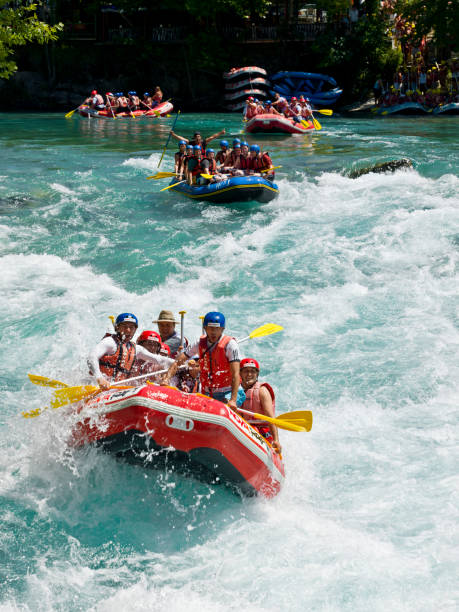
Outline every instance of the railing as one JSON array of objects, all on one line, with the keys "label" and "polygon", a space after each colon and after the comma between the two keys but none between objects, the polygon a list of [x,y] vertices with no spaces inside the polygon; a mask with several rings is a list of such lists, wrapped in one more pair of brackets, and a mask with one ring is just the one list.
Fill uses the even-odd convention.
[{"label": "railing", "polygon": [[186,28],[180,27],[171,27],[167,28],[161,27],[155,27],[152,31],[152,36],[151,40],[155,42],[160,42],[164,43],[173,42],[180,42],[186,38]]}]

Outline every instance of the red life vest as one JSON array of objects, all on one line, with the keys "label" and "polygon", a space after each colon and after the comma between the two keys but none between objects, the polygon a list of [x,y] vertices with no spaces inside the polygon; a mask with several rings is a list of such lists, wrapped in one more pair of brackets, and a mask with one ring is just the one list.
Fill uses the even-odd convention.
[{"label": "red life vest", "polygon": [[225,165],[225,163],[229,153],[227,148],[227,150],[226,151],[220,150],[217,152],[216,157],[216,161]]},{"label": "red life vest", "polygon": [[255,171],[260,171],[269,168],[272,164],[271,160],[268,153],[263,153],[262,156],[258,156],[254,158],[251,157],[249,163],[249,168]]},{"label": "red life vest", "polygon": [[[275,411],[275,395],[271,386],[267,383],[261,383],[258,381],[249,389],[245,390],[246,398],[241,408],[248,411],[262,414],[262,409],[260,397],[260,388],[265,387],[267,388],[271,396],[273,404],[273,408]],[[266,422],[245,415],[244,417],[249,424],[257,428],[263,435],[269,432],[270,434],[270,429]]]},{"label": "red life vest", "polygon": [[216,162],[215,158],[213,159],[206,158],[209,163],[208,173],[211,174],[215,174],[216,170],[217,170],[216,166]]},{"label": "red life vest", "polygon": [[117,351],[112,355],[104,355],[99,361],[100,372],[113,381],[119,381],[128,378],[134,364],[136,355],[136,349],[134,344],[130,342],[122,342],[117,334],[110,334],[117,345]]},{"label": "red life vest", "polygon": [[234,166],[236,163],[237,159],[239,159],[241,155],[239,152],[237,155],[233,149],[229,157],[228,166]]},{"label": "red life vest", "polygon": [[225,350],[227,345],[232,338],[223,334],[218,343],[208,347],[207,336],[202,336],[199,341],[200,377],[203,389],[212,395],[212,390],[228,387],[232,386],[232,376]]},{"label": "red life vest", "polygon": [[241,154],[241,155],[239,158],[239,169],[244,170],[250,169],[249,168],[249,159],[250,159],[248,155],[245,157]]},{"label": "red life vest", "polygon": [[198,160],[199,159],[195,156],[194,156],[190,159],[196,159],[197,161],[197,163],[193,170],[191,172],[192,176],[196,176],[204,172],[204,168],[202,166],[202,157]]}]

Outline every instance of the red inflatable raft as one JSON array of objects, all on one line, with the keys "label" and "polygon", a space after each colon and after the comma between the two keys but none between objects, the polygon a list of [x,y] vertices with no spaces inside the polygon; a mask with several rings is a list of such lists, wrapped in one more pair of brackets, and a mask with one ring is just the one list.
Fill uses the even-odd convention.
[{"label": "red inflatable raft", "polygon": [[174,388],[148,384],[141,387],[118,391],[113,390],[102,393],[79,409],[81,418],[73,432],[73,445],[77,447],[90,443],[101,445],[107,450],[134,462],[147,466],[172,469],[182,472],[187,472],[215,483],[224,482],[233,486],[246,495],[260,494],[269,498],[278,494],[285,475],[282,460],[267,441],[242,418],[224,404],[201,394],[186,394]]},{"label": "red inflatable raft", "polygon": [[124,118],[153,117],[164,116],[172,112],[173,106],[171,102],[165,101],[160,104],[152,110],[138,110],[131,113],[121,112],[123,113],[116,113],[114,117],[110,109],[107,109],[98,111],[90,108],[89,106],[85,105],[80,106],[78,110],[80,116],[88,118],[112,119]]},{"label": "red inflatable raft", "polygon": [[295,122],[293,120],[282,115],[270,114],[260,114],[247,121],[245,128],[245,131],[249,133],[279,133],[302,134],[315,130],[313,123],[309,121],[307,127],[301,123]]}]

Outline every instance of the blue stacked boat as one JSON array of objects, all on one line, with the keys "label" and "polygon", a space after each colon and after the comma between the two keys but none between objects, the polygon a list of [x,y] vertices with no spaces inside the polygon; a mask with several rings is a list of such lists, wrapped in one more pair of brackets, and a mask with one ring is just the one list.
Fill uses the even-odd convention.
[{"label": "blue stacked boat", "polygon": [[298,97],[302,95],[308,98],[315,107],[327,107],[333,105],[338,99],[343,91],[337,84],[334,78],[327,75],[304,72],[282,71],[270,76],[272,94],[277,93],[289,99],[293,96]]}]

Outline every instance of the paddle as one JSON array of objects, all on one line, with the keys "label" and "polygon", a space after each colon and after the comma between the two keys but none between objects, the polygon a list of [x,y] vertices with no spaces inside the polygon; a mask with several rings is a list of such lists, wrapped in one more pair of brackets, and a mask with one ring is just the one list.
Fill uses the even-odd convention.
[{"label": "paddle", "polygon": [[318,109],[314,111],[326,116],[332,116],[333,114],[333,110],[329,109]]},{"label": "paddle", "polygon": [[57,380],[42,376],[38,375],[34,375],[29,373],[28,376],[31,382],[36,385],[49,387],[56,388],[62,388],[69,387],[69,385],[63,382]]},{"label": "paddle", "polygon": [[261,170],[261,173],[269,172],[275,169],[282,168],[282,165],[278,165],[280,166],[274,166],[270,168]]},{"label": "paddle", "polygon": [[308,430],[304,427],[296,424],[292,422],[285,421],[280,418],[273,418],[268,416],[238,408],[238,412],[254,417],[260,420],[266,421],[275,425],[279,428],[297,432],[303,432]]},{"label": "paddle", "polygon": [[282,326],[275,324],[268,323],[259,327],[252,331],[249,335],[245,337],[240,340],[237,340],[238,343],[241,343],[250,339],[261,337],[273,334],[278,332],[284,329]]},{"label": "paddle", "polygon": [[178,175],[177,174],[173,172],[157,172],[157,174],[146,177],[147,180],[153,179],[157,180],[158,179],[175,177]]},{"label": "paddle", "polygon": [[[97,394],[103,391],[100,387],[93,385],[88,385],[84,386],[79,386],[71,387],[67,386],[66,388],[55,391],[54,398],[50,403],[50,408],[55,409],[64,405],[68,405]],[[43,408],[39,408],[26,412],[22,412],[23,418],[34,418],[49,408],[47,406]],[[129,389],[133,387],[122,385],[124,386],[112,386],[109,388],[124,389]]]},{"label": "paddle", "polygon": [[72,117],[74,113],[75,112],[79,109],[81,105],[80,105],[73,110],[69,112],[65,115],[66,120],[67,119]]},{"label": "paddle", "polygon": [[312,115],[313,124],[314,126],[317,131],[322,130],[322,127],[318,120]]},{"label": "paddle", "polygon": [[180,346],[184,347],[183,346],[184,336],[184,316],[186,313],[186,311],[182,310],[184,311],[179,311],[179,313],[181,316],[181,337]]},{"label": "paddle", "polygon": [[171,138],[172,132],[174,131],[178,118],[180,114],[180,110],[178,111],[168,138],[164,149],[161,156],[160,160],[157,167],[159,168],[163,159],[165,153]]},{"label": "paddle", "polygon": [[174,183],[166,187],[161,189],[160,191],[164,191],[176,186],[184,182],[186,182],[186,179],[183,180],[175,183]]}]

